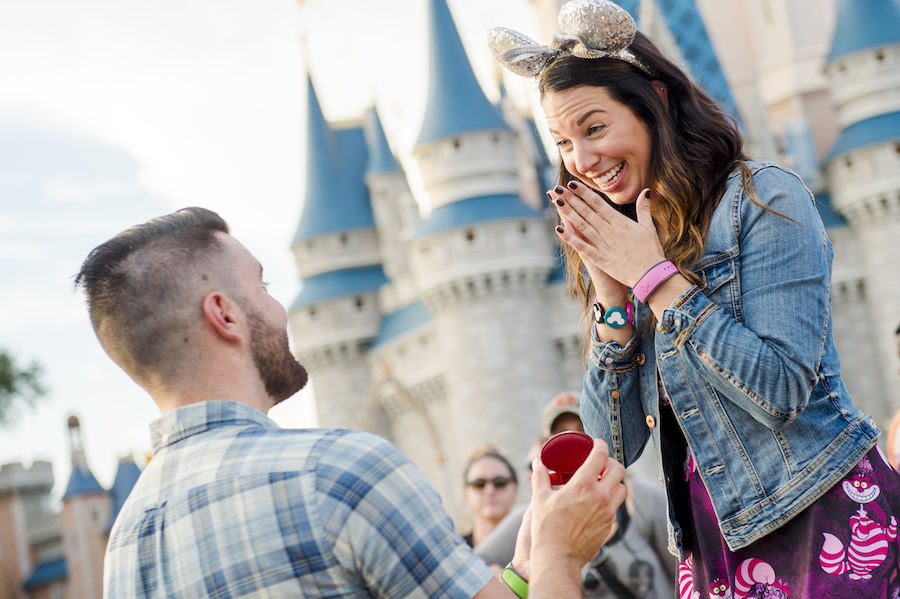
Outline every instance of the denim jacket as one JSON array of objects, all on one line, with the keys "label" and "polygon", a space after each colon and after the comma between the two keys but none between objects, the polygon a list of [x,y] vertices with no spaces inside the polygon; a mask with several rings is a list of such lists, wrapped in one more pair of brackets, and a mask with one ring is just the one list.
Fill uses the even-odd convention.
[{"label": "denim jacket", "polygon": [[[779,528],[834,486],[874,444],[881,431],[853,405],[840,377],[840,363],[832,337],[831,270],[833,251],[809,191],[795,174],[773,163],[749,163],[757,199],[786,218],[758,206],[745,194],[739,169],[732,173],[711,221],[705,250],[696,270],[704,282],[688,289],[665,311],[654,329],[644,326],[653,315],[648,307],[636,302],[634,335],[624,348],[615,342],[599,342],[594,332],[580,408],[587,432],[608,442],[612,457],[628,466],[637,459],[652,436],[668,496],[669,550],[681,559],[684,530],[677,520],[685,513],[686,491],[683,466],[685,439],[694,455],[699,473],[711,497],[723,537],[733,552]],[[672,404],[661,413],[656,369]]]}]

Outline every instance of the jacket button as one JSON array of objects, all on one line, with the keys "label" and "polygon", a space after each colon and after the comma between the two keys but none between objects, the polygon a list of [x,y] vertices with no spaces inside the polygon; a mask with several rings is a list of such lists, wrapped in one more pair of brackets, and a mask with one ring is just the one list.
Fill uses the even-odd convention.
[{"label": "jacket button", "polygon": [[617,398],[619,397],[619,393],[617,390],[613,390],[612,392],[611,390],[611,397],[613,398]]},{"label": "jacket button", "polygon": [[638,365],[643,365],[645,362],[645,355],[642,353],[638,353],[636,357],[636,361]]},{"label": "jacket button", "polygon": [[646,418],[646,423],[649,428],[653,428],[655,425],[655,420],[653,416],[649,415]]}]

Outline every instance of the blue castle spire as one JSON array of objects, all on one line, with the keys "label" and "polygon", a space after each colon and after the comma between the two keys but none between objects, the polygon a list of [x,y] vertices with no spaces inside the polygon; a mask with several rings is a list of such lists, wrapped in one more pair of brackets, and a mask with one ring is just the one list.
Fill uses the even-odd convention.
[{"label": "blue castle spire", "polygon": [[453,136],[463,132],[490,129],[508,130],[509,126],[487,99],[474,74],[448,7],[445,0],[430,0],[428,4],[430,47],[429,74],[430,79],[427,106],[417,145]]},{"label": "blue castle spire", "polygon": [[120,460],[114,482],[109,492],[112,500],[112,510],[108,528],[111,528],[124,503],[140,476],[141,472],[133,458],[129,456]]},{"label": "blue castle spire", "polygon": [[307,172],[303,211],[293,244],[328,234],[375,227],[368,191],[363,179],[368,155],[361,127],[333,130],[325,120],[312,84],[308,77],[307,164]]},{"label": "blue castle spire", "polygon": [[836,26],[830,51],[826,60],[826,64],[851,53],[900,43],[900,3],[896,0],[837,0]]},{"label": "blue castle spire", "polygon": [[99,483],[86,465],[73,465],[72,473],[62,500],[66,500],[78,496],[102,493],[106,493],[106,491]]},{"label": "blue castle spire", "polygon": [[[325,119],[311,82],[308,78],[307,177],[303,213],[292,245],[323,236],[375,228],[368,188],[364,180],[369,157],[362,127],[332,129]],[[369,265],[358,267],[332,270],[304,279],[301,291],[290,307],[289,312],[316,303],[350,295],[373,292],[388,281],[380,265]]]},{"label": "blue castle spire", "polygon": [[392,152],[385,135],[376,109],[374,107],[367,110],[364,132],[369,156],[366,171],[366,176],[390,172],[402,172],[402,168]]},{"label": "blue castle spire", "polygon": [[75,416],[71,416],[68,421],[68,434],[69,448],[72,460],[72,473],[63,497],[63,501],[79,496],[95,494],[105,494],[106,490],[98,482],[87,465],[81,433],[79,419]]}]

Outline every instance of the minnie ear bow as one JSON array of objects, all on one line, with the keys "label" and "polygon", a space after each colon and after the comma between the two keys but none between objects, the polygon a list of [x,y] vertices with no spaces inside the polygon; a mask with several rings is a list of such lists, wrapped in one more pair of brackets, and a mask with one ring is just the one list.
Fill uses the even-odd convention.
[{"label": "minnie ear bow", "polygon": [[635,37],[636,25],[628,12],[609,0],[574,0],[563,5],[558,18],[560,29],[564,35],[555,35],[550,46],[542,45],[525,35],[507,28],[497,27],[490,30],[489,45],[494,56],[506,68],[516,74],[525,77],[537,77],[541,70],[562,54],[567,53],[583,59],[610,58],[626,61],[637,67],[650,76],[654,76],[649,66],[629,48]]}]

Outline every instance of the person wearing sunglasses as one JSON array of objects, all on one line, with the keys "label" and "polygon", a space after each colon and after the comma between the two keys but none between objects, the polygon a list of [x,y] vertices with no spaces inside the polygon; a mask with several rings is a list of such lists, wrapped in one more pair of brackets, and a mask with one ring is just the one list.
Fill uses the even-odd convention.
[{"label": "person wearing sunglasses", "polygon": [[469,459],[465,472],[465,499],[473,514],[472,531],[463,537],[471,547],[475,547],[494,530],[497,525],[510,511],[515,501],[518,490],[518,481],[515,471],[508,460],[491,446],[485,446],[475,451]]}]

